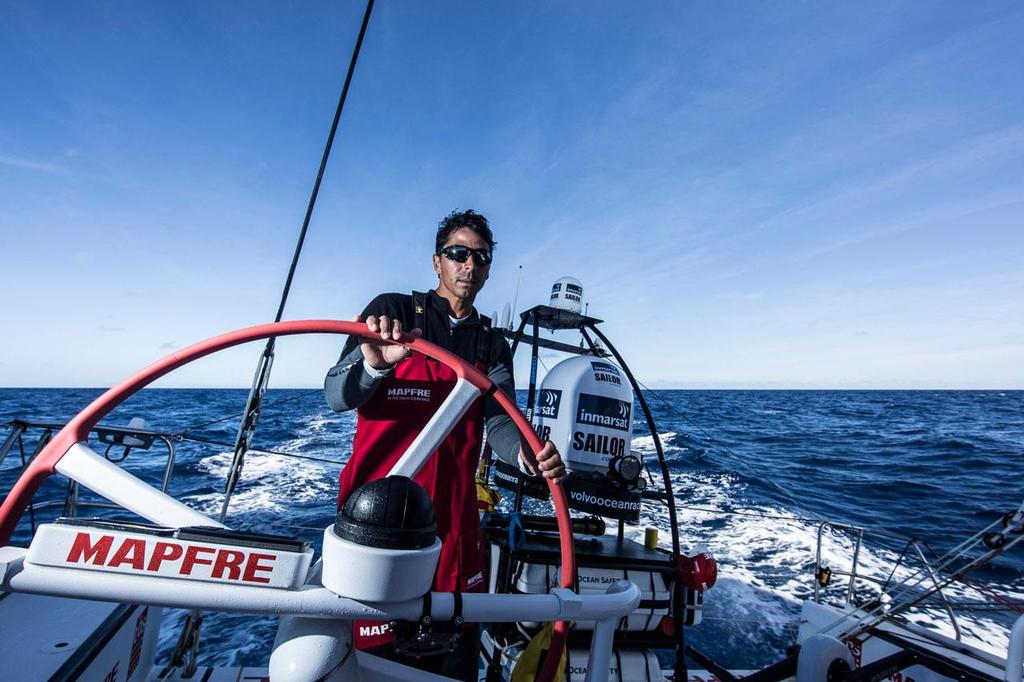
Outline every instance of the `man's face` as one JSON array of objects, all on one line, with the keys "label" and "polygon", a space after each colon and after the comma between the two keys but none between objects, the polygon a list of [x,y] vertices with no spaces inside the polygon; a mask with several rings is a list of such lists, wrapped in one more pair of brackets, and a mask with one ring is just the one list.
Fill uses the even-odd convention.
[{"label": "man's face", "polygon": [[[471,304],[488,278],[490,265],[478,265],[474,257],[470,257],[462,264],[442,255],[434,254],[433,259],[434,268],[440,279],[439,287],[442,294],[448,293]],[[461,245],[474,249],[489,249],[487,242],[470,228],[462,228],[451,234],[443,246]]]}]

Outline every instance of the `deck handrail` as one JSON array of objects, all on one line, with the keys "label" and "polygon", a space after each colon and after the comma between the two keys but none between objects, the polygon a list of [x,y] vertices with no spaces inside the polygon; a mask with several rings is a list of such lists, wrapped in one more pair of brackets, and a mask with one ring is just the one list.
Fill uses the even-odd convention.
[{"label": "deck handrail", "polygon": [[[851,604],[855,591],[855,584],[858,579],[874,582],[880,582],[869,576],[858,574],[858,562],[864,536],[868,529],[858,526],[827,521],[823,521],[818,525],[815,570],[817,576],[822,564],[822,539],[826,527],[855,533],[856,537],[850,571],[834,571],[834,575],[849,575],[846,599],[848,604]],[[933,568],[920,547],[920,542],[914,538],[909,538],[887,531],[871,530],[871,534],[907,541],[907,549],[913,548],[921,562],[925,573],[936,586],[940,601],[949,618],[954,630],[956,640],[961,640],[962,634],[952,603],[938,586],[938,578]],[[820,582],[815,580],[813,599],[816,603],[820,603]],[[897,566],[902,562],[903,556],[897,562]]]},{"label": "deck handrail", "polygon": [[1011,630],[1007,651],[1007,656],[1004,677],[1005,682],[1022,682],[1022,677],[1024,677],[1024,615],[1021,615],[1017,620]]}]

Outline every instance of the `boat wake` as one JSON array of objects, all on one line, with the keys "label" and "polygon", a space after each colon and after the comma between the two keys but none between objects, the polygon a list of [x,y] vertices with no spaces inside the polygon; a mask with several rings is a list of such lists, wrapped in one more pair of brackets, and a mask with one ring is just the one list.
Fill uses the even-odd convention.
[{"label": "boat wake", "polygon": [[[815,561],[820,521],[793,515],[791,510],[754,501],[748,480],[736,474],[695,469],[672,473],[671,479],[680,514],[680,533],[684,551],[703,544],[718,558],[719,583],[704,596],[704,624],[692,630],[691,641],[700,649],[729,661],[730,667],[759,667],[781,658],[794,642],[801,602],[814,596]],[[893,585],[908,581],[918,583],[917,594],[932,584],[918,563],[900,563],[900,552],[881,546],[864,544],[857,554],[857,574],[881,584],[891,579]],[[962,641],[995,654],[1005,652],[1013,619],[995,614],[957,613]],[[826,528],[821,540],[822,564],[836,570],[848,570],[856,547],[852,533]],[[947,614],[937,607],[908,614],[907,620],[951,637],[957,635]],[[952,601],[993,603],[992,589],[982,592],[971,584],[955,583],[942,591]],[[627,528],[626,535],[642,543],[644,525],[667,527],[667,509],[643,516],[639,527]],[[666,457],[699,451],[674,444],[681,440],[676,432],[660,434]],[[1021,585],[1000,588],[996,603],[1023,603],[1024,593]],[[635,437],[632,448],[653,460],[655,452],[651,436]],[[828,593],[845,592],[849,579],[836,577]],[[860,580],[857,587],[868,598],[879,594],[866,589]],[[658,544],[668,549],[670,539],[662,536]]]}]

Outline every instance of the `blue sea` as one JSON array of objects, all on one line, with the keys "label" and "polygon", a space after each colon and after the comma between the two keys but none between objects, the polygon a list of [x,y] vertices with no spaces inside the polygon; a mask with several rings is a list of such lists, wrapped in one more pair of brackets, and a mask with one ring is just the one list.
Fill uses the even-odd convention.
[{"label": "blue sea", "polygon": [[[665,449],[680,515],[682,547],[706,546],[717,556],[720,578],[705,598],[703,624],[690,630],[687,640],[731,668],[750,668],[776,661],[793,642],[801,601],[814,593],[813,567],[821,518],[924,540],[929,552],[940,555],[1022,504],[1024,489],[1024,391],[678,391],[647,393]],[[254,446],[269,453],[251,453],[230,507],[229,526],[303,537],[317,545],[322,529],[332,522],[339,468],[347,456],[355,423],[351,415],[330,413],[318,391],[270,390]],[[176,440],[177,459],[170,493],[211,516],[219,513],[231,448],[246,390],[153,389],[140,392],[103,423],[124,426],[133,416],[146,419],[146,428],[197,437],[213,444]],[[274,633],[275,619],[210,613],[203,626],[202,662],[257,665],[266,661]],[[0,420],[66,421],[102,391],[98,389],[0,389]],[[1024,603],[1024,549],[1022,545],[972,575],[976,582],[950,586],[950,597],[992,603]],[[993,651],[1004,648],[1008,629],[1016,615],[981,608],[961,619],[966,639]],[[859,556],[859,571],[886,578],[904,547],[900,540],[868,534]],[[148,450],[132,450],[123,466],[150,482],[160,482],[167,454],[158,443]],[[832,569],[846,570],[853,547],[850,534],[827,528],[822,535],[822,554]],[[641,420],[634,422],[633,447],[657,474],[652,438]],[[631,535],[641,538],[644,526],[662,526],[661,544],[669,545],[664,508],[650,506]],[[0,490],[8,490],[21,464],[17,446],[0,468]],[[163,657],[172,646],[184,614],[171,610],[161,636]],[[951,633],[943,612],[935,610],[914,616],[916,620]],[[66,482],[51,480],[36,500],[64,500]],[[26,543],[30,532],[27,517],[15,540]],[[30,455],[36,438],[24,438],[25,456]],[[911,574],[912,565],[896,568],[896,577]],[[838,579],[830,591],[843,593],[846,584]],[[37,522],[55,516],[54,511],[37,513]],[[93,449],[102,454],[107,446],[92,442]]]}]

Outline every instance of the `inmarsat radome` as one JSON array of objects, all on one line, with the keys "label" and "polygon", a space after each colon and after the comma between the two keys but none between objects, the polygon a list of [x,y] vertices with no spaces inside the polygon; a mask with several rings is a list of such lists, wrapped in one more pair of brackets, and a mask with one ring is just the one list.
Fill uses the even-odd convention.
[{"label": "inmarsat radome", "polygon": [[572,277],[562,277],[556,281],[552,287],[551,295],[549,304],[551,307],[569,311],[578,314],[583,312],[583,290],[581,282],[577,279]]},{"label": "inmarsat radome", "polygon": [[[613,462],[629,456],[632,436],[633,396],[631,388],[619,368],[607,360],[590,356],[568,358],[554,366],[548,373],[541,384],[537,405],[534,412],[536,429],[542,440],[550,439],[564,456],[567,468],[574,472],[608,473],[617,470]],[[634,481],[640,474],[636,472],[630,472]]]},{"label": "inmarsat radome", "polygon": [[[605,358],[590,356],[578,356],[562,361],[551,369],[541,384],[538,402],[534,412],[535,427],[541,438],[552,440],[564,455],[567,468],[575,473],[609,478],[609,482],[632,490],[642,486],[640,479],[642,463],[630,450],[632,434],[633,394],[629,381],[620,368]],[[583,308],[583,286],[577,278],[563,276],[552,285],[550,307],[579,316]]]}]

